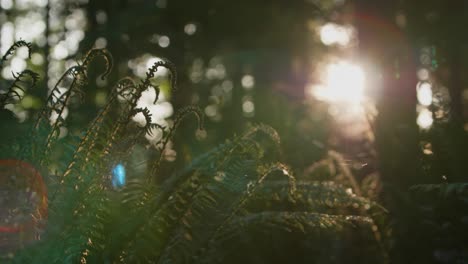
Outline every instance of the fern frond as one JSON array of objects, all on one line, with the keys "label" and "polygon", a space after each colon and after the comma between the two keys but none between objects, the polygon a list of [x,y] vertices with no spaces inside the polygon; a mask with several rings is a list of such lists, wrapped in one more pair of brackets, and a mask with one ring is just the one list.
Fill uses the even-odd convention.
[{"label": "fern frond", "polygon": [[102,155],[107,155],[111,150],[115,143],[123,132],[125,127],[128,125],[132,116],[131,112],[134,108],[136,104],[139,95],[138,90],[136,85],[132,79],[127,77],[118,81],[115,86],[115,90],[111,94],[110,98],[106,106],[110,104],[117,99],[121,98],[125,100],[125,104],[123,105],[118,118],[116,122],[112,126],[109,133],[107,142]]},{"label": "fern frond", "polygon": [[100,76],[103,81],[111,71],[113,67],[113,60],[112,56],[107,49],[91,49],[85,56],[82,64],[80,65],[85,69],[85,73],[87,71],[88,67],[92,61],[98,57],[100,57],[104,58],[106,64],[106,68],[104,73]]},{"label": "fern frond", "polygon": [[143,115],[145,119],[145,125],[143,126],[143,130],[144,128],[146,134],[150,135],[152,134],[152,130],[156,128],[161,130],[163,132],[165,131],[165,127],[163,127],[160,125],[152,122],[152,116],[148,108],[144,107],[146,108],[136,108],[132,110],[130,114],[132,117],[140,113],[143,114]]},{"label": "fern frond", "polygon": [[[272,174],[273,172],[278,171],[288,178],[289,189],[288,193],[291,197],[290,199],[294,200],[296,189],[296,181],[294,177],[287,167],[283,164],[279,163],[269,165],[265,166],[259,166],[257,172],[259,176],[257,180],[248,182],[245,190],[239,195],[239,199],[233,203],[230,212],[211,234],[206,243],[210,245],[214,239],[229,223],[249,201],[251,197],[255,196],[256,190],[262,185],[266,178]],[[206,247],[201,246],[199,254],[203,254],[206,249]],[[195,259],[199,257],[198,255],[195,255]]]},{"label": "fern frond", "polygon": [[[181,123],[183,119],[187,117],[188,115],[193,114],[196,116],[198,123],[198,129],[203,131],[204,127],[204,116],[202,111],[198,107],[194,106],[188,106],[181,109],[176,113],[173,124],[168,130],[159,143],[160,146],[159,149],[160,154],[157,160],[153,164],[150,172],[154,175],[156,174],[161,164],[163,156],[163,152],[166,148],[166,147],[169,142],[173,138],[174,134],[178,127]],[[163,128],[163,134],[165,131]]]},{"label": "fern frond", "polygon": [[[195,171],[200,171],[205,174],[214,174],[218,172],[217,168],[223,168],[232,159],[234,154],[240,155],[245,155],[243,158],[254,160],[263,158],[262,153],[259,149],[262,148],[249,139],[254,133],[249,133],[233,139],[229,140],[210,151],[201,155],[191,162],[191,164],[171,177],[170,177],[162,184],[163,190],[165,190],[166,195],[162,196],[167,198],[177,187],[180,184],[189,179],[190,175]],[[248,153],[250,157],[246,155]]]},{"label": "fern frond", "polygon": [[[162,263],[169,260],[173,260],[175,252],[186,252],[180,255],[182,262],[186,261],[195,254],[201,254],[207,242],[227,224],[238,212],[249,199],[256,189],[272,171],[279,170],[287,176],[291,184],[290,191],[295,192],[294,182],[290,176],[291,174],[283,164],[274,164],[263,168],[260,172],[265,173],[260,175],[257,180],[251,180],[258,174],[257,169],[258,163],[255,161],[260,157],[253,153],[252,160],[245,159],[243,151],[251,151],[250,149],[238,148],[238,144],[231,143],[232,148],[229,155],[219,162],[216,167],[211,161],[211,169],[204,168],[203,175],[210,176],[207,180],[202,189],[194,196],[191,204],[188,208],[180,221],[187,224],[180,225],[174,232],[159,258]],[[210,227],[204,225],[204,221],[209,221]]]},{"label": "fern frond", "polygon": [[137,92],[138,87],[136,85],[133,79],[129,77],[124,77],[126,78],[121,79],[118,81],[116,86],[118,95],[121,96],[122,99],[126,100],[128,104],[138,99]]},{"label": "fern frond", "polygon": [[98,153],[96,146],[97,141],[101,135],[101,139],[106,137],[100,132],[106,128],[105,122],[111,121],[106,119],[106,117],[109,117],[111,109],[113,104],[117,97],[113,94],[108,101],[105,106],[96,117],[89,126],[86,132],[74,153],[72,160],[65,172],[63,174],[63,178],[64,178],[70,175],[77,164],[80,164],[76,168],[78,173],[81,171],[82,167],[90,158],[92,154],[96,155],[100,154]]},{"label": "fern frond", "polygon": [[[132,256],[145,256],[146,245],[153,245],[151,250],[153,258],[165,259],[166,250],[169,254],[174,245],[187,234],[186,230],[191,224],[196,231],[203,222],[202,218],[212,214],[218,222],[222,220],[222,216],[214,212],[222,208],[227,211],[232,198],[227,199],[225,206],[214,201],[222,201],[222,194],[226,195],[230,193],[234,197],[245,188],[250,178],[255,176],[255,161],[246,159],[246,152],[253,150],[247,147],[241,148],[239,143],[246,140],[240,137],[228,142],[210,154],[205,155],[199,159],[186,171],[171,177],[158,188],[158,193],[152,198],[146,198],[152,201],[142,212],[146,221],[142,221],[131,230],[132,238],[126,247]],[[217,172],[222,172],[226,175],[222,181],[213,180]],[[221,149],[230,155],[218,155]],[[251,152],[252,160],[258,155]],[[157,233],[148,233],[148,230],[155,230]],[[249,177],[243,176],[248,173]]]},{"label": "fern frond", "polygon": [[326,182],[300,181],[296,183],[296,189],[294,197],[294,201],[292,201],[288,191],[290,189],[288,182],[276,180],[267,182],[260,187],[256,193],[245,206],[245,214],[250,213],[254,213],[265,210],[274,211],[290,210],[291,211],[311,211],[319,213],[338,215],[358,215],[372,213],[368,215],[378,214],[385,215],[387,211],[379,205],[365,198],[353,194],[350,189],[333,182]]},{"label": "fern frond", "polygon": [[[50,131],[46,141],[45,150],[49,149],[53,137],[57,134],[57,130],[61,124],[62,116],[64,110],[68,103],[69,99],[77,84],[83,84],[84,69],[79,66],[73,66],[67,70],[59,79],[56,84],[52,89],[48,97],[44,106],[36,120],[34,128],[37,130],[40,126],[49,123],[43,120],[48,120],[54,111],[58,114],[57,120]],[[59,89],[59,85],[68,77],[70,77],[74,80],[71,83],[70,87],[67,91],[63,92]]]},{"label": "fern frond", "polygon": [[20,39],[20,40],[15,42],[6,52],[2,57],[0,61],[0,69],[4,68],[3,67],[3,64],[7,61],[9,56],[13,55],[18,48],[22,47],[26,47],[28,50],[28,58],[31,58],[32,43],[28,42],[25,41]]},{"label": "fern frond", "polygon": [[[87,53],[82,64],[70,68],[61,76],[56,84],[51,91],[49,96],[46,101],[46,105],[41,112],[35,126],[36,130],[40,126],[44,119],[49,118],[54,110],[57,114],[57,119],[55,123],[53,123],[50,132],[45,141],[45,145],[43,148],[43,153],[38,155],[46,157],[53,147],[53,143],[57,138],[59,134],[59,128],[63,125],[64,121],[63,114],[65,109],[68,105],[71,97],[74,93],[79,95],[82,94],[81,88],[87,81],[87,72],[90,62],[98,56],[102,56],[106,62],[106,70],[102,76],[103,80],[108,75],[112,68],[113,62],[111,55],[107,50],[101,49],[93,49]],[[67,77],[71,77],[72,79],[68,89],[64,92],[60,91],[59,86]],[[42,158],[40,163],[43,164],[46,159]]]},{"label": "fern frond", "polygon": [[[156,72],[159,67],[163,67],[169,70],[170,74],[171,89],[174,91],[178,90],[177,89],[177,73],[176,68],[174,64],[168,60],[163,60],[155,62],[151,67],[150,67],[146,73],[146,77],[142,82],[140,86],[140,90],[143,91],[147,89],[151,86],[151,79],[154,78]],[[160,90],[158,87],[154,87],[156,94],[156,96],[154,102],[155,103],[158,101],[159,97]]]},{"label": "fern frond", "polygon": [[263,124],[258,124],[253,126],[252,126],[248,129],[244,135],[245,138],[250,138],[254,137],[259,134],[262,133],[266,135],[277,145],[279,145],[281,140],[279,135],[277,131],[270,126]]},{"label": "fern frond", "polygon": [[[304,212],[267,212],[252,214],[234,219],[230,225],[216,236],[211,242],[206,252],[203,256],[193,259],[197,263],[248,263],[289,262],[294,263],[298,262],[305,263],[344,263],[351,258],[358,263],[385,263],[385,254],[378,245],[375,240],[372,229],[374,224],[371,218],[359,216],[341,216]],[[354,245],[359,245],[359,255],[356,255]],[[330,259],[329,256],[342,256],[342,259]],[[342,245],[337,248],[336,243]]]},{"label": "fern frond", "polygon": [[[23,96],[27,89],[33,88],[37,83],[39,78],[39,74],[27,69],[19,73],[13,74],[14,80],[10,86],[5,94],[0,94],[0,108],[2,108],[6,105],[15,103],[22,100]],[[29,79],[29,81],[26,80]]]}]

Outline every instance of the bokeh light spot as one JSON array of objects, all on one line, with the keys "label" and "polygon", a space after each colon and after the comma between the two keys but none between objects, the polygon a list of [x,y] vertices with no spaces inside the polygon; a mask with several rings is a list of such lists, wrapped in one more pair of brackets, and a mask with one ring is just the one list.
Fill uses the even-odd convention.
[{"label": "bokeh light spot", "polygon": [[416,121],[418,125],[421,129],[426,130],[430,128],[432,126],[433,122],[432,112],[430,111],[426,108],[423,108],[419,113]]},{"label": "bokeh light spot", "polygon": [[253,76],[251,75],[244,75],[241,80],[241,82],[242,86],[246,89],[251,89],[253,88],[255,84],[255,80]]},{"label": "bokeh light spot", "polygon": [[186,24],[184,28],[184,32],[188,35],[192,35],[196,33],[197,29],[197,26],[193,23],[188,23],[190,24]]},{"label": "bokeh light spot", "polygon": [[432,91],[432,87],[430,83],[424,82],[419,84],[418,83],[417,92],[417,97],[419,104],[423,105],[424,106],[428,106],[432,104],[432,100],[433,96]]},{"label": "bokeh light spot", "polygon": [[163,48],[165,48],[169,46],[170,44],[170,40],[168,36],[161,36],[160,38],[159,36],[158,42],[159,46]]},{"label": "bokeh light spot", "polygon": [[353,31],[351,27],[339,25],[334,23],[327,23],[320,28],[320,32],[319,32],[322,43],[326,45],[336,45],[345,46],[349,44],[351,42]]}]

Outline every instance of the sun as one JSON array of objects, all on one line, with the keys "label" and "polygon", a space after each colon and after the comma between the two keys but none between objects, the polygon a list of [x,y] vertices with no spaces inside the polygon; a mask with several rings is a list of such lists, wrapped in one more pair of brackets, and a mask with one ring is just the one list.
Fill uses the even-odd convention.
[{"label": "sun", "polygon": [[331,63],[326,66],[324,71],[321,76],[322,84],[314,86],[313,91],[312,92],[317,99],[330,102],[337,102],[359,104],[364,100],[365,80],[365,74],[363,70],[359,65],[344,61],[338,61],[340,62]]}]

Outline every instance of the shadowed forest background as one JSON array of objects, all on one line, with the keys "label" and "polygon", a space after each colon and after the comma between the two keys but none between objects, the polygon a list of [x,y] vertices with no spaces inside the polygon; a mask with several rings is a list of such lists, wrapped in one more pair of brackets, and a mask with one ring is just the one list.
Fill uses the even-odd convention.
[{"label": "shadowed forest background", "polygon": [[228,1],[214,0],[184,1],[180,0],[0,0],[0,119],[0,262],[11,263],[446,263],[468,263],[468,33],[468,2],[460,0],[393,1],[375,0]]}]

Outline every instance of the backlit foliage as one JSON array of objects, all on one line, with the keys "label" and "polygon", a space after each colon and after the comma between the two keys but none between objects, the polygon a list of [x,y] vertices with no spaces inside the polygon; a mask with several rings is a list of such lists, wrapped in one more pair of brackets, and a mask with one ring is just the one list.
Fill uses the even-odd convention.
[{"label": "backlit foliage", "polygon": [[[184,168],[177,169],[170,175],[161,175],[160,167],[165,148],[184,118],[193,113],[198,121],[199,129],[203,129],[203,115],[196,106],[188,106],[177,111],[171,127],[164,127],[154,123],[147,108],[134,108],[143,90],[154,89],[159,96],[159,89],[150,82],[158,68],[165,67],[170,71],[172,89],[177,87],[175,67],[167,61],[157,62],[149,69],[145,79],[137,82],[127,77],[117,82],[113,87],[105,105],[81,135],[61,136],[61,128],[66,127],[69,120],[64,113],[69,106],[83,98],[88,80],[88,66],[96,58],[101,57],[105,60],[106,68],[103,78],[112,70],[112,58],[106,50],[94,49],[89,52],[81,62],[67,70],[53,89],[33,125],[31,133],[18,137],[16,142],[1,147],[0,157],[22,160],[37,166],[44,176],[48,191],[48,216],[41,219],[45,227],[37,232],[39,239],[4,259],[16,263],[242,263],[302,262],[313,263],[342,263],[351,258],[360,263],[386,263],[385,229],[385,209],[337,183],[297,179],[288,167],[275,159],[280,139],[273,128],[263,125],[252,126],[248,131],[195,158]],[[163,134],[144,170],[134,174],[132,157],[146,142],[144,136],[156,129],[161,130]],[[118,163],[128,168],[128,181],[123,187],[112,187],[112,170]],[[131,118],[137,114],[143,114],[146,121],[143,127],[138,125]],[[3,105],[17,100],[9,99],[14,93],[7,93]]]}]

